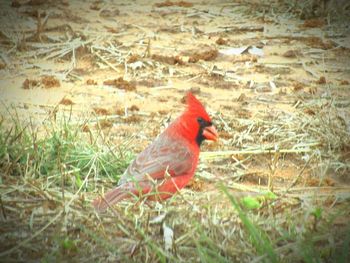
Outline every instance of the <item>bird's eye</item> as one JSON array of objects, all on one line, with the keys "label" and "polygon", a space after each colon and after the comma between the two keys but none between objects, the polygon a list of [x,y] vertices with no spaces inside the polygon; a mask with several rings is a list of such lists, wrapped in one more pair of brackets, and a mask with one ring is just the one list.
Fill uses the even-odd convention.
[{"label": "bird's eye", "polygon": [[204,122],[205,122],[203,118],[199,117],[198,116],[197,120],[199,123],[200,124],[204,124]]}]

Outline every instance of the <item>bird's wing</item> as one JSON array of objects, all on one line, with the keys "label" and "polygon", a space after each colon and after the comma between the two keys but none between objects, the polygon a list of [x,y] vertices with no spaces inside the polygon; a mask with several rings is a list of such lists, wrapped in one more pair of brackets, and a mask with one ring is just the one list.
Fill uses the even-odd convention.
[{"label": "bird's wing", "polygon": [[119,181],[119,185],[123,184],[127,182],[135,181],[139,182],[144,181],[148,181],[152,179],[157,180],[164,179],[166,172],[172,176],[179,176],[194,170],[196,163],[196,156],[186,143],[180,140],[174,139],[163,133],[150,145],[142,152],[135,159],[129,166]]}]

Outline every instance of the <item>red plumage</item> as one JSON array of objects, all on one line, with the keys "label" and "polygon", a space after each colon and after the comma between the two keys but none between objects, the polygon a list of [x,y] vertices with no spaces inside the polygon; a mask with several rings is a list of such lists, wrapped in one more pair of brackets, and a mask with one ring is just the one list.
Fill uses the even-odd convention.
[{"label": "red plumage", "polygon": [[191,93],[187,93],[187,108],[184,113],[168,126],[165,131],[158,136],[155,141],[139,154],[133,162],[129,166],[120,179],[117,187],[111,191],[107,192],[104,198],[97,198],[93,202],[94,207],[99,211],[103,211],[111,205],[123,199],[133,195],[140,196],[146,196],[150,199],[164,199],[168,198],[185,186],[194,175],[198,163],[200,143],[205,139],[212,140],[217,140],[217,132],[212,124],[209,116],[200,102]]}]

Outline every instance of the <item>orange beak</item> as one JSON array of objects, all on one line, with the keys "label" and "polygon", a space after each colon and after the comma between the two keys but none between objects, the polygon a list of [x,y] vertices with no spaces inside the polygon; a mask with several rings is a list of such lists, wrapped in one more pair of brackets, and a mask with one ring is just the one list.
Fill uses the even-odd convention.
[{"label": "orange beak", "polygon": [[217,141],[218,137],[218,134],[214,126],[210,126],[205,128],[204,128],[203,132],[203,136],[208,140]]}]

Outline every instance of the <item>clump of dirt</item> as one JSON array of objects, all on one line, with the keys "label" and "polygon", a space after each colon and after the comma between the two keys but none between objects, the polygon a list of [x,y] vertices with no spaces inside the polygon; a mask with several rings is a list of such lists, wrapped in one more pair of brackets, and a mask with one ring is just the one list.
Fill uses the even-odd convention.
[{"label": "clump of dirt", "polygon": [[115,114],[118,115],[122,116],[125,115],[125,110],[121,108],[118,108],[115,110]]},{"label": "clump of dirt", "polygon": [[121,77],[120,77],[117,79],[107,80],[102,83],[105,85],[113,86],[119,89],[122,89],[128,91],[134,91],[136,90],[136,86],[134,82],[130,82],[125,80]]},{"label": "clump of dirt", "polygon": [[203,191],[204,187],[204,181],[200,180],[196,178],[192,178],[186,186],[186,188],[192,189],[194,191]]},{"label": "clump of dirt", "polygon": [[92,79],[88,79],[86,82],[87,85],[97,85],[98,84],[97,81],[96,81]]},{"label": "clump of dirt", "polygon": [[168,0],[167,1],[159,3],[155,3],[154,6],[159,8],[164,7],[175,6],[182,7],[186,7],[186,8],[194,6],[192,5],[194,4],[189,2],[183,1],[173,2]]},{"label": "clump of dirt", "polygon": [[134,54],[132,55],[128,58],[127,63],[133,63],[140,60],[141,58],[138,54]]},{"label": "clump of dirt", "polygon": [[65,98],[63,98],[59,103],[59,104],[69,106],[69,105],[73,105],[74,103],[71,99]]},{"label": "clump of dirt", "polygon": [[305,108],[303,111],[304,113],[309,115],[314,116],[316,114],[315,111],[310,108]]},{"label": "clump of dirt", "polygon": [[161,115],[165,115],[169,113],[168,111],[164,110],[158,110],[158,114]]},{"label": "clump of dirt", "polygon": [[154,54],[150,57],[153,59],[160,62],[172,65],[183,65],[186,63],[178,56],[166,56]]},{"label": "clump of dirt", "polygon": [[316,84],[326,84],[326,82],[327,82],[325,77],[323,76],[321,76],[316,82]]},{"label": "clump of dirt", "polygon": [[127,109],[130,111],[139,111],[140,110],[138,106],[137,105],[133,105]]},{"label": "clump of dirt", "polygon": [[316,187],[321,186],[335,186],[335,181],[330,178],[327,178],[327,177],[323,179],[313,177],[311,178],[306,179],[306,185],[308,186],[312,186]]},{"label": "clump of dirt", "polygon": [[215,43],[219,45],[226,45],[228,42],[229,41],[222,38],[220,36],[216,41]]},{"label": "clump of dirt", "polygon": [[340,83],[340,85],[349,85],[349,81],[347,80],[341,80]]},{"label": "clump of dirt", "polygon": [[22,88],[25,89],[30,89],[38,86],[39,85],[39,81],[35,80],[27,79],[26,78],[22,85]]},{"label": "clump of dirt", "polygon": [[303,24],[299,27],[304,28],[316,28],[316,27],[320,28],[324,26],[325,24],[325,20],[322,18],[314,18],[316,19],[311,19],[305,20]]},{"label": "clump of dirt", "polygon": [[41,78],[41,82],[44,88],[51,88],[60,87],[60,81],[56,78],[53,76],[46,75]]},{"label": "clump of dirt", "polygon": [[113,121],[109,120],[101,120],[96,124],[96,128],[102,128],[100,129],[111,128],[113,125]]},{"label": "clump of dirt", "polygon": [[327,40],[323,41],[321,38],[317,37],[306,37],[305,40],[306,44],[314,48],[318,48],[326,50],[333,48],[335,46],[333,42],[331,40]]},{"label": "clump of dirt", "polygon": [[301,53],[299,51],[295,50],[289,50],[285,52],[285,54],[284,52],[282,56],[288,58],[294,58],[301,55]]},{"label": "clump of dirt", "polygon": [[140,116],[134,115],[130,115],[132,116],[128,116],[125,120],[126,123],[138,123],[142,120]]},{"label": "clump of dirt", "polygon": [[218,50],[215,48],[211,47],[207,47],[199,51],[194,51],[191,55],[189,59],[190,64],[191,63],[195,63],[199,61],[200,60],[211,61],[216,59],[218,55]]},{"label": "clump of dirt", "polygon": [[293,90],[295,91],[299,91],[303,89],[304,87],[304,85],[302,83],[298,82],[294,82],[293,85]]},{"label": "clump of dirt", "polygon": [[98,115],[108,115],[110,114],[109,110],[105,109],[106,108],[95,107],[94,109],[93,107],[93,111]]}]

